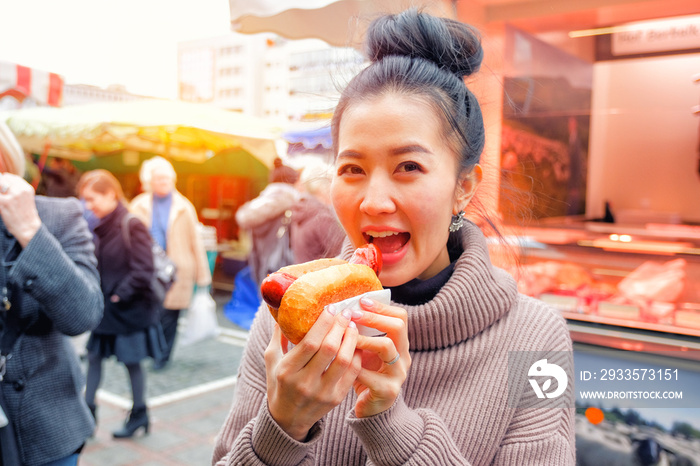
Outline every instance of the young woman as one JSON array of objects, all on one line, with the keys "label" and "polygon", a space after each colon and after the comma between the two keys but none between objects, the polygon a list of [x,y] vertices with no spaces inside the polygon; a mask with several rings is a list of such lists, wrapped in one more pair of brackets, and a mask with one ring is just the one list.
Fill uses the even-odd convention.
[{"label": "young woman", "polygon": [[[259,311],[241,367],[233,406],[219,435],[213,458],[213,464],[325,464],[508,465],[574,464],[574,409],[564,377],[556,385],[564,394],[561,401],[540,407],[528,379],[530,364],[523,355],[533,353],[564,364],[571,359],[571,341],[563,318],[542,303],[519,294],[514,279],[491,264],[483,232],[463,216],[483,175],[478,162],[484,143],[484,129],[479,104],[462,79],[479,69],[483,53],[478,37],[468,25],[411,11],[378,19],[370,26],[366,42],[371,64],[352,80],[342,94],[332,121],[336,166],[331,192],[334,208],[349,238],[341,257],[349,258],[354,248],[371,241],[383,252],[384,267],[378,278],[393,295],[389,306],[363,299],[359,310],[334,315],[333,306],[323,313],[306,337],[293,348],[284,338],[267,311]],[[360,324],[386,332],[386,337],[360,337],[355,328]]]},{"label": "young woman", "polygon": [[[100,220],[94,229],[98,264],[104,301],[104,317],[92,333],[87,343],[88,361],[87,381],[85,397],[94,417],[96,413],[95,395],[101,381],[103,359],[114,356],[126,366],[130,378],[133,400],[133,407],[122,429],[112,433],[115,438],[130,438],[141,427],[148,433],[149,422],[145,400],[145,375],[140,362],[147,357],[158,358],[164,341],[157,327],[159,304],[154,301],[150,287],[154,268],[151,250],[151,238],[144,224],[136,218],[124,219],[127,214],[123,192],[118,180],[108,171],[99,169],[84,173],[79,182],[78,191],[87,208]],[[128,239],[123,231],[123,227],[129,228]]]}]

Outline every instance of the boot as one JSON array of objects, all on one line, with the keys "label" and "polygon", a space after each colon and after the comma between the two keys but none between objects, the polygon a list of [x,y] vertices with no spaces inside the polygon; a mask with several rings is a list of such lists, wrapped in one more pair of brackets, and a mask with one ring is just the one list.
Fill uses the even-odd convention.
[{"label": "boot", "polygon": [[149,420],[146,406],[137,408],[133,408],[124,424],[123,428],[117,431],[113,432],[113,438],[131,438],[139,428],[143,427],[146,435],[149,430]]}]

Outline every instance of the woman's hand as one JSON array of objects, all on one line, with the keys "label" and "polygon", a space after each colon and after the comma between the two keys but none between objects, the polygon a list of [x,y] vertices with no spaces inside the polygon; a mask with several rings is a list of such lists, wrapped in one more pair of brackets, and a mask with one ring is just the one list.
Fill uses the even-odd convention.
[{"label": "woman's hand", "polygon": [[354,311],[352,317],[354,322],[386,333],[383,337],[360,336],[356,347],[363,350],[363,368],[354,385],[354,389],[358,397],[355,408],[355,415],[360,418],[374,415],[383,412],[392,406],[399,394],[411,364],[407,330],[407,312],[402,308],[381,304],[367,298],[363,298],[359,301],[363,311]]},{"label": "woman's hand", "polygon": [[324,311],[311,329],[300,343],[288,351],[288,342],[276,324],[272,339],[265,352],[267,379],[268,408],[272,416],[282,429],[298,441],[304,441],[313,425],[322,418],[346,397],[361,369],[361,353],[356,347],[358,332],[355,324],[350,320],[351,316],[349,310],[335,316],[331,305],[329,311]]},{"label": "woman's hand", "polygon": [[16,175],[8,173],[2,173],[0,176],[0,215],[9,233],[17,239],[22,248],[26,247],[42,225],[39,217],[35,202],[35,193],[33,187],[22,178]]}]

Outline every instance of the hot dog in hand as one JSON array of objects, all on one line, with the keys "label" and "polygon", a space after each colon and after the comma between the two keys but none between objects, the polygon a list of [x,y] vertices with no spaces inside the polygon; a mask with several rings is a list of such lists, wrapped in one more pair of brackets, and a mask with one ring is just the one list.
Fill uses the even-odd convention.
[{"label": "hot dog in hand", "polygon": [[290,342],[297,344],[313,325],[326,305],[371,291],[381,290],[382,286],[377,277],[382,267],[381,253],[374,245],[369,244],[357,249],[349,261],[338,259],[321,259],[284,267],[266,277],[261,284],[261,293],[271,313],[279,325],[282,332]]}]

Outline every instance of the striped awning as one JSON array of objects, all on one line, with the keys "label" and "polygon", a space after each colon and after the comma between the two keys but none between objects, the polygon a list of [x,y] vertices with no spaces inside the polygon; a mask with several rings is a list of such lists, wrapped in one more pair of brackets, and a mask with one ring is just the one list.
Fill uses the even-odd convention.
[{"label": "striped awning", "polygon": [[13,63],[0,61],[0,99],[12,97],[18,101],[17,107],[22,107],[25,100],[30,99],[36,105],[57,107],[62,105],[64,81],[63,77],[57,74],[31,68]]}]

